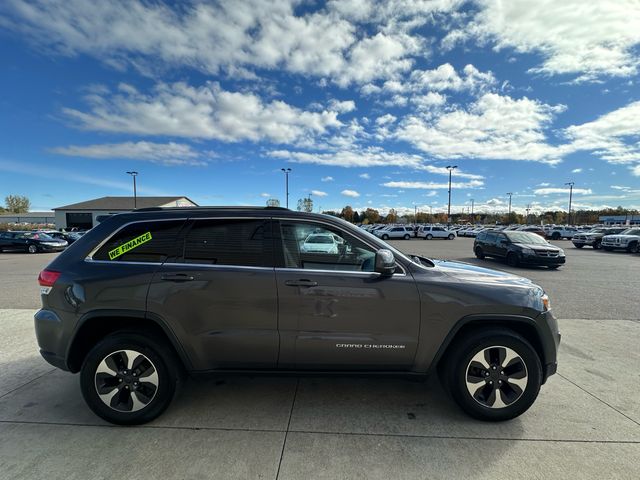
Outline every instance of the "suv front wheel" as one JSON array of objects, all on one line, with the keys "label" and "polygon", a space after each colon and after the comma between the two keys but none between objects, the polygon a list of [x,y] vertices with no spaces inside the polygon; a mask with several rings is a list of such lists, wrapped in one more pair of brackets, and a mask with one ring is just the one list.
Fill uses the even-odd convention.
[{"label": "suv front wheel", "polygon": [[171,349],[162,340],[136,332],[119,332],[104,338],[88,353],[81,370],[81,388],[84,399],[93,412],[108,422],[123,425],[141,424],[153,420],[165,410],[173,399],[180,376],[176,359]]},{"label": "suv front wheel", "polygon": [[496,331],[475,334],[465,337],[454,345],[451,357],[447,358],[447,367],[444,373],[444,379],[447,388],[456,402],[466,413],[475,418],[487,421],[505,421],[519,416],[531,406],[537,397],[542,381],[542,369],[540,360],[535,350],[525,339],[514,333],[502,333]]}]

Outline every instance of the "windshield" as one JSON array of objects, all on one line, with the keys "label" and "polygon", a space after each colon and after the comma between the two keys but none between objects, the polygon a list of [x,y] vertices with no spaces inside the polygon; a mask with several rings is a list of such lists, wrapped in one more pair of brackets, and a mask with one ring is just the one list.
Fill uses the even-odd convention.
[{"label": "windshield", "polygon": [[332,238],[330,236],[326,235],[313,235],[309,237],[308,237],[305,243],[326,244],[330,244],[334,243]]},{"label": "windshield", "polygon": [[640,235],[640,229],[632,228],[631,228],[622,232],[621,234],[626,235]]},{"label": "windshield", "polygon": [[26,232],[19,235],[18,234],[18,238],[30,239],[34,239],[48,241],[54,240],[53,238],[46,234],[38,232]]},{"label": "windshield", "polygon": [[541,236],[527,232],[517,232],[509,231],[504,233],[513,243],[534,244],[539,244],[544,245],[548,242],[541,237]]}]

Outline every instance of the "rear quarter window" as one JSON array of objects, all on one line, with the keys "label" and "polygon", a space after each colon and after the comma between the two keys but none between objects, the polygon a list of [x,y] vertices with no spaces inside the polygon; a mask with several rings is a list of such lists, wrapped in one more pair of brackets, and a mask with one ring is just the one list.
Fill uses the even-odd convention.
[{"label": "rear quarter window", "polygon": [[150,221],[133,223],[124,227],[109,239],[93,256],[94,260],[117,262],[127,261],[161,263],[170,258],[175,258],[180,252],[177,244],[178,234],[184,224],[184,220],[171,220],[169,221]]}]

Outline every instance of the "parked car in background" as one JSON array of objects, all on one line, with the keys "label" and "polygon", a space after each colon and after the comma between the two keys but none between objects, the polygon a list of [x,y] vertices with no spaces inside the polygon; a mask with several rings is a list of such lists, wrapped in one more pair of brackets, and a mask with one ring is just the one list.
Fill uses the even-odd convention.
[{"label": "parked car in background", "polygon": [[28,232],[14,231],[12,232],[4,232],[0,233],[0,253],[4,251],[22,251],[30,253],[47,252],[58,252],[63,250],[69,245],[66,240],[55,239],[41,232]]},{"label": "parked car in background", "polygon": [[426,240],[430,240],[434,238],[438,238],[452,240],[456,238],[456,232],[452,230],[449,230],[444,227],[440,226],[424,226],[419,229],[417,236]]},{"label": "parked car in background", "polygon": [[638,253],[640,249],[640,228],[629,228],[618,234],[610,235],[606,235],[602,238],[601,243],[602,248],[608,251],[619,249],[623,249],[633,253]]},{"label": "parked car in background", "polygon": [[582,248],[585,246],[590,246],[594,249],[600,249],[602,240],[605,235],[614,235],[623,232],[627,228],[619,227],[612,228],[596,228],[590,231],[573,235],[572,242],[576,248]]},{"label": "parked car in background", "polygon": [[546,238],[546,234],[544,230],[540,227],[534,226],[527,226],[519,229],[517,230],[536,234],[544,238]]},{"label": "parked car in background", "polygon": [[301,247],[301,251],[308,253],[327,253],[338,254],[338,247],[341,242],[339,242],[335,235],[328,233],[313,233],[307,237]]},{"label": "parked car in background", "polygon": [[473,237],[471,238],[477,237],[478,234],[483,231],[486,230],[486,227],[477,227],[470,229],[465,232],[465,236],[468,237]]},{"label": "parked car in background", "polygon": [[384,240],[391,239],[404,239],[409,240],[413,235],[413,231],[403,226],[393,226],[382,229],[377,230],[373,232],[375,235]]},{"label": "parked car in background", "polygon": [[574,235],[578,233],[578,231],[576,228],[564,226],[555,226],[550,229],[546,230],[545,229],[546,237],[554,240],[565,239],[571,239]]},{"label": "parked car in background", "polygon": [[68,232],[62,231],[49,230],[45,231],[39,231],[40,233],[44,233],[52,238],[60,240],[65,240],[69,245],[73,243],[81,237],[83,233],[72,231]]},{"label": "parked car in background", "polygon": [[479,234],[474,242],[473,250],[477,258],[482,259],[489,257],[501,258],[505,259],[509,265],[515,267],[525,264],[546,266],[554,270],[566,262],[565,254],[562,249],[551,244],[538,235],[529,232],[485,230]]}]

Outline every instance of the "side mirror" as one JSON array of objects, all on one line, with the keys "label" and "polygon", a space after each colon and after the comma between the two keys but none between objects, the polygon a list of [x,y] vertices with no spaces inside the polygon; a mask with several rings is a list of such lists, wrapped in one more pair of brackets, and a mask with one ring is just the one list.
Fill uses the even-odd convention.
[{"label": "side mirror", "polygon": [[395,258],[393,254],[390,250],[386,249],[381,249],[376,252],[375,259],[375,272],[379,273],[385,276],[391,276],[395,272],[396,268]]}]

